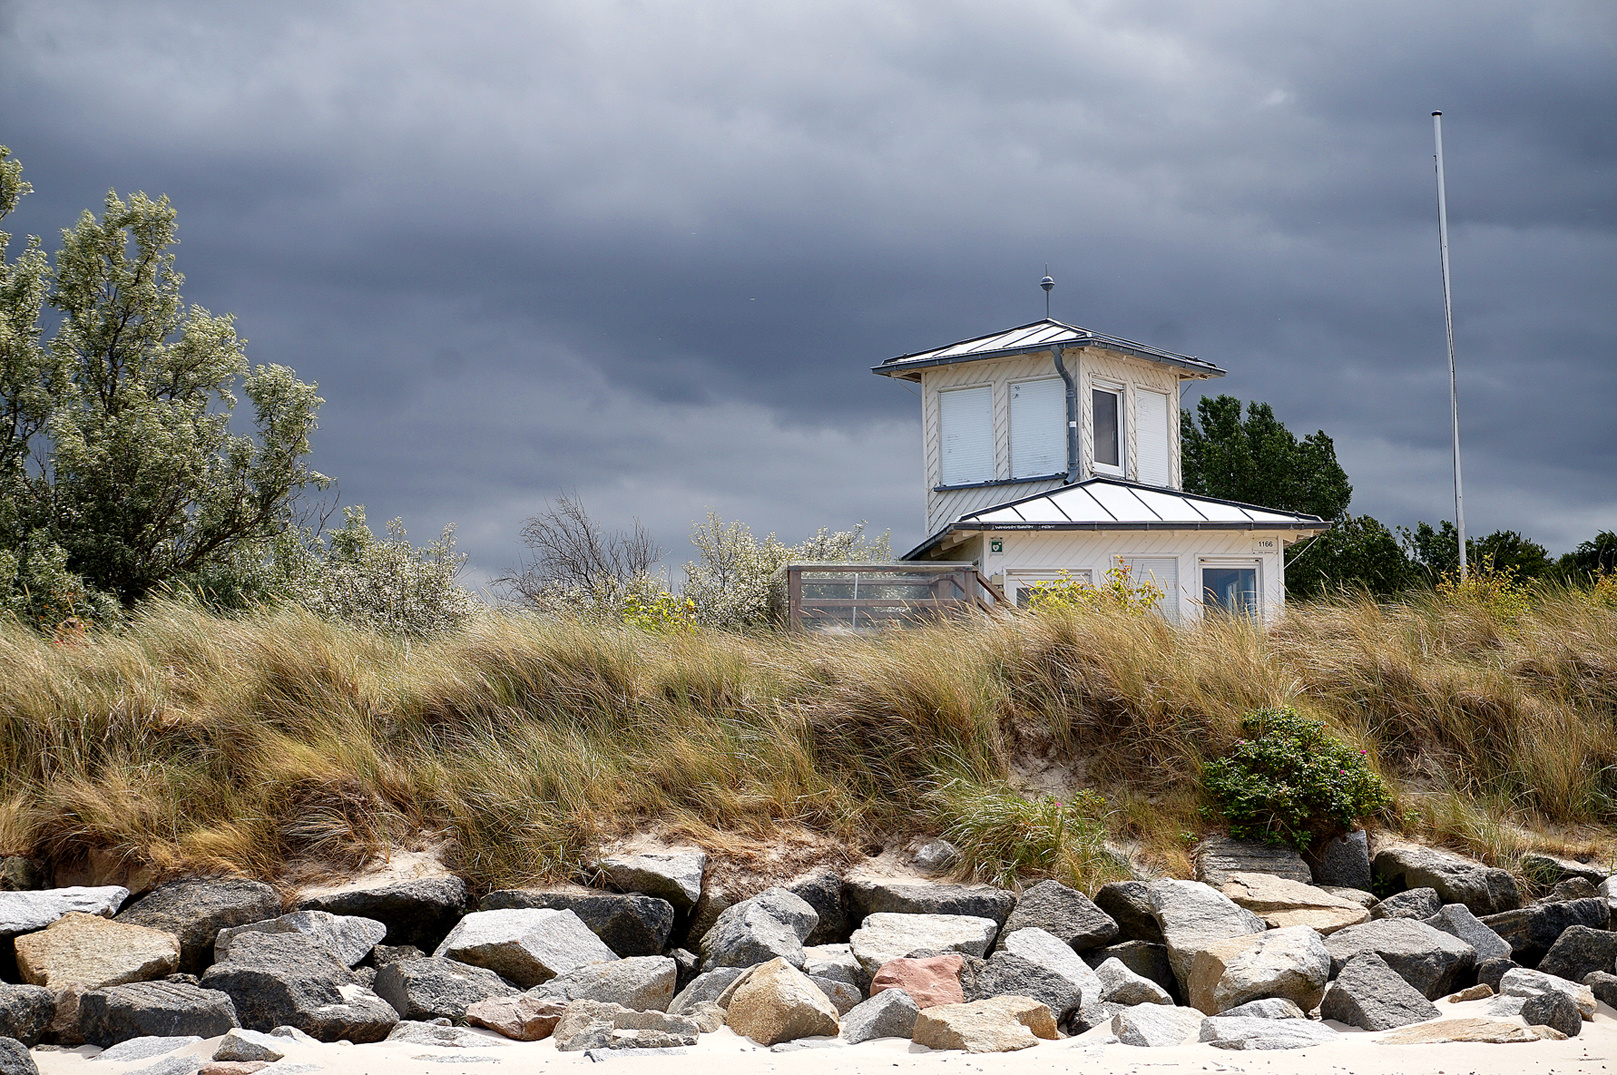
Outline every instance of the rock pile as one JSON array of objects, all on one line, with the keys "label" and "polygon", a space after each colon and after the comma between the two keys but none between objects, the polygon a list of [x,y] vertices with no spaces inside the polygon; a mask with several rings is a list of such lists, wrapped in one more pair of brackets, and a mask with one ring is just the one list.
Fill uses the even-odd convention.
[{"label": "rock pile", "polygon": [[[1128,881],[1105,886],[1092,899],[1052,880],[1016,892],[981,886],[817,872],[750,895],[704,888],[705,857],[698,849],[605,857],[598,876],[617,892],[572,887],[491,892],[472,910],[463,882],[444,877],[327,890],[292,901],[289,913],[273,889],[252,881],[193,879],[166,884],[134,900],[124,888],[0,892],[0,934],[15,957],[0,987],[0,1051],[14,1060],[43,1041],[136,1049],[132,1039],[220,1037],[215,1066],[274,1063],[289,1037],[353,1043],[387,1040],[450,1048],[553,1038],[559,1050],[681,1048],[724,1025],[766,1047],[811,1037],[853,1043],[883,1036],[974,1052],[1022,1049],[1069,1032],[1143,1048],[1199,1042],[1231,1050],[1305,1048],[1335,1040],[1339,1025],[1401,1034],[1406,1040],[1526,1040],[1575,1035],[1601,1002],[1617,1000],[1617,932],[1612,932],[1612,882],[1568,860],[1534,861],[1536,882],[1556,884],[1546,898],[1525,904],[1511,875],[1443,851],[1398,845],[1370,854],[1363,838],[1341,840],[1316,860],[1217,838],[1197,851],[1198,880]],[[1488,998],[1485,1016],[1441,1019],[1442,999]],[[1374,877],[1388,898],[1334,882]]]}]

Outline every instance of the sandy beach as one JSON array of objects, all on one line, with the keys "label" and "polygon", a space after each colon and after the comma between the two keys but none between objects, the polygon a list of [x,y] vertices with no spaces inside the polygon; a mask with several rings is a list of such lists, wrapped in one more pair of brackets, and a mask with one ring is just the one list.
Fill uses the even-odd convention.
[{"label": "sandy beach", "polygon": [[[287,1042],[285,1059],[263,1071],[268,1075],[328,1072],[334,1075],[443,1075],[447,1071],[563,1071],[592,1069],[599,1062],[659,1075],[844,1075],[892,1070],[929,1075],[965,1072],[1006,1075],[1059,1072],[1113,1073],[1242,1072],[1282,1075],[1528,1075],[1617,1071],[1617,1012],[1602,1003],[1576,1039],[1511,1044],[1383,1045],[1384,1033],[1370,1033],[1330,1022],[1345,1037],[1337,1043],[1307,1049],[1267,1052],[1235,1052],[1200,1044],[1148,1049],[1106,1042],[1102,1030],[1009,1053],[975,1055],[956,1051],[934,1051],[900,1039],[882,1039],[848,1047],[829,1039],[809,1039],[770,1050],[724,1029],[702,1036],[697,1046],[671,1053],[558,1052],[551,1041],[517,1044],[487,1032],[489,1045],[478,1049],[440,1048],[403,1042],[356,1045]],[[219,1040],[214,1037],[164,1055],[121,1062],[98,1060],[95,1047],[34,1052],[41,1075],[162,1075],[172,1057],[210,1058]],[[1487,1001],[1441,1005],[1445,1018],[1480,1014]]]}]

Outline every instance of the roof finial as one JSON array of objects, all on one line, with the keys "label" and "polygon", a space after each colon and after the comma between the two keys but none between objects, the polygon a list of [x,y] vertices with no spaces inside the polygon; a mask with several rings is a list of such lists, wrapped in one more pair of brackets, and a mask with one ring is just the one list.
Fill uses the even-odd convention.
[{"label": "roof finial", "polygon": [[1055,282],[1049,274],[1048,264],[1045,265],[1045,276],[1041,279],[1040,284],[1045,293],[1046,299],[1046,319],[1050,319],[1050,293],[1054,286]]}]

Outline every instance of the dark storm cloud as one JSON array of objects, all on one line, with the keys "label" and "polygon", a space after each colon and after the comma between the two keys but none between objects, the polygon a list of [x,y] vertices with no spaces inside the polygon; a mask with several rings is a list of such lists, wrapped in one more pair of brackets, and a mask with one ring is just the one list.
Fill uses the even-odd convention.
[{"label": "dark storm cloud", "polygon": [[709,506],[788,536],[865,517],[906,545],[921,536],[916,398],[866,371],[882,358],[1031,320],[1043,311],[1033,280],[1051,263],[1058,317],[1209,358],[1232,372],[1212,389],[1271,401],[1293,429],[1330,431],[1356,486],[1355,508],[1397,522],[1441,518],[1449,503],[1446,377],[1434,234],[1429,110],[1445,108],[1471,529],[1520,528],[1558,549],[1617,523],[1612,404],[1617,398],[1617,121],[1617,17],[1608,3],[871,4],[127,4],[0,2],[0,130],[38,187],[11,229],[50,234],[112,187],[167,192],[179,207],[188,299],[237,313],[253,359],[291,363],[328,397],[315,460],[376,518],[403,513],[418,537],[452,519],[485,574],[513,564],[518,521],[559,489],[576,489],[603,519],[643,518],[681,560],[684,529]]}]

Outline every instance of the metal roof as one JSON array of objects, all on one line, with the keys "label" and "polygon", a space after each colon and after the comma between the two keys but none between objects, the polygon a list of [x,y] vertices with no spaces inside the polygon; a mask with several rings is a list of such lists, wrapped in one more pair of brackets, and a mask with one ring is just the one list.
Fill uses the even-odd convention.
[{"label": "metal roof", "polygon": [[892,358],[873,368],[874,372],[887,376],[910,377],[911,371],[926,367],[1048,350],[1056,346],[1072,347],[1097,346],[1176,366],[1203,377],[1223,376],[1225,371],[1213,364],[1200,359],[1129,341],[1047,318],[1039,321],[1000,332],[924,351]]},{"label": "metal roof", "polygon": [[951,531],[1285,530],[1322,532],[1331,525],[1318,516],[1282,511],[1106,477],[1097,477],[960,516],[905,556],[908,560],[935,546]]}]

